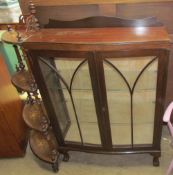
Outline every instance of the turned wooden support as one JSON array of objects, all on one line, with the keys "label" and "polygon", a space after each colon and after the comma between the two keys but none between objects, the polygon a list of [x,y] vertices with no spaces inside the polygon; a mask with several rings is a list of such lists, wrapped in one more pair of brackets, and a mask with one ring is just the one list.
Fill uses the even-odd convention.
[{"label": "turned wooden support", "polygon": [[35,15],[36,13],[36,9],[35,4],[31,1],[33,0],[29,1],[29,10],[31,15]]},{"label": "turned wooden support", "polygon": [[17,71],[24,70],[25,66],[23,62],[23,60],[19,51],[19,50],[18,46],[14,44],[13,46],[16,54],[17,56],[18,61],[19,65],[20,66],[16,66]]},{"label": "turned wooden support", "polygon": [[36,15],[36,8],[33,2],[31,1],[29,1],[29,8],[30,16],[27,18],[26,23],[26,30],[29,31],[38,31],[40,28],[39,22],[35,15]]}]

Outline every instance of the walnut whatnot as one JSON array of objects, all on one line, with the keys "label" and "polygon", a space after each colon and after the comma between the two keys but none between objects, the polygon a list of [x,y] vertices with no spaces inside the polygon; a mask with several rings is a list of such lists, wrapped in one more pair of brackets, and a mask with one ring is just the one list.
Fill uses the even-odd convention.
[{"label": "walnut whatnot", "polygon": [[[23,109],[23,119],[28,126],[31,130],[30,139],[29,137],[30,143],[30,145],[33,152],[37,157],[46,162],[52,164],[52,167],[54,171],[58,171],[58,159],[59,155],[58,150],[57,143],[53,134],[51,131],[51,126],[43,103],[39,95],[38,89],[29,64],[28,66],[27,54],[25,53],[25,49],[22,48],[20,53],[19,49],[20,48],[24,38],[21,37],[26,37],[26,36],[24,30],[22,36],[20,32],[16,32],[13,30],[9,29],[7,33],[6,31],[3,36],[3,42],[5,42],[9,44],[13,44],[18,59],[18,63],[16,66],[16,73],[12,76],[11,81],[12,83],[16,88],[19,92],[26,92],[28,96],[26,100],[25,105]],[[28,70],[25,65],[25,61],[28,68]],[[35,31],[35,26],[34,28],[33,26],[32,31],[33,33],[33,28]],[[37,29],[38,25],[36,25]],[[31,29],[30,27],[29,30]]]}]

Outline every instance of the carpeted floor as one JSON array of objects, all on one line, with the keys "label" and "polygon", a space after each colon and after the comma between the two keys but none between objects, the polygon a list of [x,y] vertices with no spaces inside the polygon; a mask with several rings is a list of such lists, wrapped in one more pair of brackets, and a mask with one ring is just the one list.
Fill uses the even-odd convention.
[{"label": "carpeted floor", "polygon": [[[70,152],[70,157],[71,157],[69,162],[60,162],[60,169],[58,173],[60,175],[119,175],[164,175],[173,156],[173,149],[170,145],[171,140],[168,131],[165,126],[163,130],[162,143],[162,156],[160,160],[160,167],[152,167],[152,158],[149,154],[141,155],[122,155],[124,156],[116,155],[103,155],[91,154],[75,152]],[[50,166],[40,161],[32,154],[30,149],[28,148],[25,158],[9,159],[0,159],[0,175],[47,175],[56,174],[52,172],[52,171]]]}]

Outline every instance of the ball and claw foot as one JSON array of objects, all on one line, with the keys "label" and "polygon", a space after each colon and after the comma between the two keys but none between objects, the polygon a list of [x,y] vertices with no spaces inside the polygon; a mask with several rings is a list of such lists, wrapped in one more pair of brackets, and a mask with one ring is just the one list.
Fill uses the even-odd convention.
[{"label": "ball and claw foot", "polygon": [[67,153],[63,153],[63,157],[64,155],[63,160],[64,162],[68,162],[70,157],[69,158],[69,154]]},{"label": "ball and claw foot", "polygon": [[158,167],[160,165],[159,158],[160,157],[154,157],[153,160],[153,166]]}]

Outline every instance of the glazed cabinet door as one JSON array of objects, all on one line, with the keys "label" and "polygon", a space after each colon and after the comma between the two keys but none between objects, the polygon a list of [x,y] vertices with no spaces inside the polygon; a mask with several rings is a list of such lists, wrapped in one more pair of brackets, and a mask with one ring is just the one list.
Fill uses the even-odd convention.
[{"label": "glazed cabinet door", "polygon": [[157,145],[158,147],[161,134],[161,127],[163,111],[165,91],[166,77],[167,59],[162,52],[158,50],[143,50],[135,52],[116,52],[98,53],[98,58],[102,60],[103,67],[104,71],[104,78],[106,89],[107,102],[108,110],[108,115],[110,123],[112,142],[113,147],[120,146],[130,147],[134,148],[140,146],[150,145],[152,147]]},{"label": "glazed cabinet door", "polygon": [[[33,58],[36,58],[33,64],[40,70],[35,70],[40,73],[35,73],[36,78],[44,101],[47,108],[47,111],[52,121],[51,123],[53,124],[56,131],[57,138],[60,144],[70,144],[74,143],[82,145],[86,145],[93,144],[101,146],[100,134],[98,120],[96,112],[95,103],[93,92],[93,85],[91,79],[89,61],[93,58],[89,58],[88,54],[84,52],[66,52],[38,51],[37,53],[33,53]],[[31,60],[34,61],[34,59]]]}]

